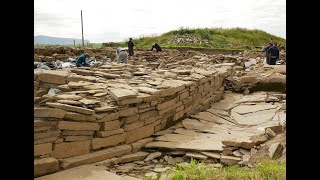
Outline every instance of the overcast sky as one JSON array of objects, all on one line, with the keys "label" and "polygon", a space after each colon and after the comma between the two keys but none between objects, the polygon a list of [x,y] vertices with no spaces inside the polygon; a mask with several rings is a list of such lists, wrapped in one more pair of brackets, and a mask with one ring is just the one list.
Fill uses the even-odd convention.
[{"label": "overcast sky", "polygon": [[83,10],[84,38],[96,43],[123,41],[130,37],[138,37],[150,35],[159,35],[168,31],[178,29],[181,27],[199,28],[206,27],[221,27],[225,28],[236,27],[241,27],[251,29],[260,29],[279,37],[286,38],[286,0],[120,0],[34,0],[34,35],[45,35],[49,36],[81,39],[81,18],[80,11]]}]

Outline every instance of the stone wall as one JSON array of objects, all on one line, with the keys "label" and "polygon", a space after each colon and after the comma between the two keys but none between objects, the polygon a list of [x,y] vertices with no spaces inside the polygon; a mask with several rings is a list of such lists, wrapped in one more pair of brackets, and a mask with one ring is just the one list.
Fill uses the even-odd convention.
[{"label": "stone wall", "polygon": [[[58,71],[34,71],[34,82],[35,103],[34,112],[34,163],[35,177],[65,169],[124,155],[138,150],[145,144],[151,141],[149,137],[154,133],[164,129],[192,114],[205,110],[214,102],[220,99],[224,91],[223,84],[223,79],[234,73],[234,63],[226,63],[217,65],[209,64],[205,65],[199,61],[200,64],[190,65],[181,65],[177,68],[173,66],[163,70],[155,70],[139,65],[105,65],[99,68],[62,70]],[[60,92],[53,93],[53,89],[48,93],[49,88],[58,88]]]}]

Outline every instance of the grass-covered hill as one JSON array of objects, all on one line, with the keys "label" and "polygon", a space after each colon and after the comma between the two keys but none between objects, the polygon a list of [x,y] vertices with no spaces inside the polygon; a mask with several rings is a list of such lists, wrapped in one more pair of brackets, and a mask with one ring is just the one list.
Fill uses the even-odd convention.
[{"label": "grass-covered hill", "polygon": [[[159,36],[147,37],[142,37],[137,39],[133,39],[134,43],[136,44],[136,48],[150,48],[153,42],[159,43],[161,47],[184,47],[207,48],[212,48],[235,49],[251,49],[257,46],[263,46],[267,44],[272,39],[279,44],[286,44],[286,40],[282,38],[273,35],[265,32],[261,30],[252,30],[241,28],[233,28],[229,29],[215,28],[216,29],[206,28],[202,29],[198,28],[194,29],[185,28],[181,28],[178,30],[174,30],[163,34]],[[125,47],[126,43],[121,44]]]}]

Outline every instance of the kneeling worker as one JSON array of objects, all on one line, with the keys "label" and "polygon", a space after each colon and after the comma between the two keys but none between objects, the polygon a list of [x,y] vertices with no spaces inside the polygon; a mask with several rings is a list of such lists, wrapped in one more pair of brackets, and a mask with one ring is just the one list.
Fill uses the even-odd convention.
[{"label": "kneeling worker", "polygon": [[126,64],[128,64],[128,55],[125,49],[123,48],[117,48],[117,63],[124,62]]},{"label": "kneeling worker", "polygon": [[152,46],[151,50],[152,52],[155,47],[156,51],[157,52],[162,52],[162,50],[160,46],[156,43],[153,43]]},{"label": "kneeling worker", "polygon": [[80,55],[80,56],[76,61],[76,66],[79,67],[90,67],[90,65],[86,63],[86,58],[89,58],[89,54],[85,53],[87,54],[84,54]]}]

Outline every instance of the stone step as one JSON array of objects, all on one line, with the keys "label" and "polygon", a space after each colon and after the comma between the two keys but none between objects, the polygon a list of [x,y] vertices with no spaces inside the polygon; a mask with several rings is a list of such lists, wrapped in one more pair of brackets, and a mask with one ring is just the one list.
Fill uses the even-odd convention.
[{"label": "stone step", "polygon": [[37,178],[34,179],[37,180],[138,180],[138,179],[128,176],[120,176],[105,170],[105,168],[101,166],[85,165],[78,167],[59,172]]},{"label": "stone step", "polygon": [[88,154],[77,156],[72,157],[59,160],[61,161],[61,165],[63,169],[67,169],[78,166],[92,163],[105,160],[111,158],[118,156],[122,156],[130,153],[132,149],[131,146],[127,145],[123,145],[119,146],[102,150],[93,152]]}]

